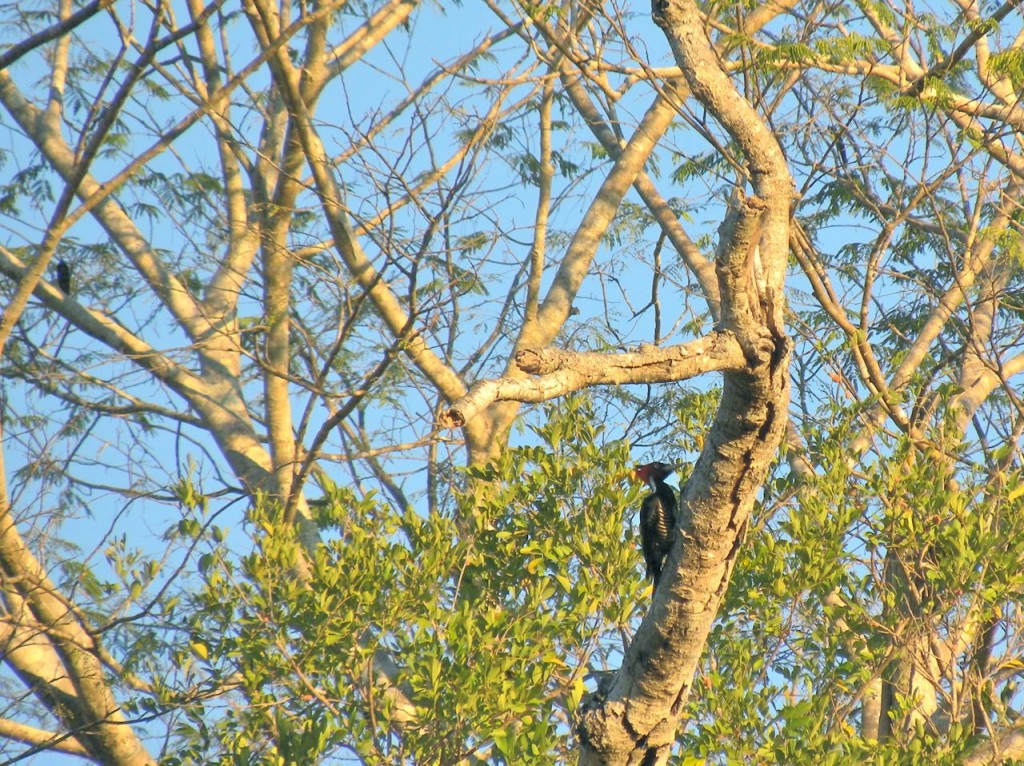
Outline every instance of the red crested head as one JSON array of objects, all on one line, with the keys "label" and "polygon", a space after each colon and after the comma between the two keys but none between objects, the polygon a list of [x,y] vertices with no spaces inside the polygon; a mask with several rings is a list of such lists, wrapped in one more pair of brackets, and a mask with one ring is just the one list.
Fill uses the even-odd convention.
[{"label": "red crested head", "polygon": [[635,476],[640,480],[649,484],[657,480],[662,480],[668,476],[676,470],[677,466],[659,461],[655,461],[647,464],[638,466],[635,470]]}]

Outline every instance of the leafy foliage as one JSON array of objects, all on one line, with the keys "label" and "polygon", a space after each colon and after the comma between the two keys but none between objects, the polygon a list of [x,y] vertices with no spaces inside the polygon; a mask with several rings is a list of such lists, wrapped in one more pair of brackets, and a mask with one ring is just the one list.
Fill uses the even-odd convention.
[{"label": "leafy foliage", "polygon": [[[470,756],[494,763],[547,763],[568,757],[566,734],[570,718],[584,692],[586,669],[611,660],[621,631],[627,633],[648,590],[638,573],[638,550],[623,529],[639,492],[622,486],[630,479],[628,449],[623,443],[605,442],[590,403],[580,397],[547,409],[547,422],[531,430],[536,445],[509,449],[490,469],[469,469],[450,513],[398,509],[374,496],[361,497],[325,479],[321,521],[337,535],[317,556],[308,587],[292,574],[300,553],[293,536],[271,521],[276,512],[269,506],[254,506],[247,521],[259,543],[253,552],[237,559],[226,545],[214,546],[204,559],[205,588],[192,604],[189,642],[177,660],[187,674],[225,685],[228,696],[211,707],[196,699],[183,706],[186,723],[177,731],[187,746],[168,763],[308,763],[346,748],[379,763],[454,761]],[[384,687],[372,682],[374,658],[379,648],[403,659],[403,682],[417,701],[420,723],[404,729],[400,747],[386,734],[395,711]]]},{"label": "leafy foliage", "polygon": [[[1003,606],[1024,599],[1024,582],[1020,570],[1024,521],[1019,504],[1024,494],[993,491],[984,467],[967,464],[954,481],[938,463],[920,459],[906,439],[894,439],[869,474],[854,471],[847,465],[854,411],[837,414],[837,428],[818,447],[825,471],[802,483],[782,474],[772,482],[732,582],[726,604],[709,643],[709,657],[697,684],[683,750],[717,763],[752,760],[779,763],[957,764],[979,741],[969,727],[959,726],[942,735],[919,726],[899,730],[884,745],[857,733],[850,716],[863,701],[864,688],[894,665],[892,643],[908,652],[922,627],[935,628],[952,651],[948,661],[959,663],[955,687],[946,687],[940,704],[952,717],[961,719],[975,694],[991,707],[992,725],[1008,725],[1006,701],[997,702],[1000,693],[1015,696],[1015,682],[998,689],[978,675],[969,655],[957,657],[956,646],[968,651],[981,622],[1000,619]],[[1014,635],[998,651],[1012,654],[1021,637]],[[913,699],[902,698],[903,713],[914,706]],[[1016,487],[1019,470],[1003,479]]]}]

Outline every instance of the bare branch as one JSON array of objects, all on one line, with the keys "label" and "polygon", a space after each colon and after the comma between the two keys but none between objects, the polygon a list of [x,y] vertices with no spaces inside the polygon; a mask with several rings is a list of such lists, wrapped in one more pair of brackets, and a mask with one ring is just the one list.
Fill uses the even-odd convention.
[{"label": "bare branch", "polygon": [[0,57],[0,70],[5,69],[22,57],[41,45],[65,35],[87,21],[101,11],[113,5],[113,0],[94,0],[66,18],[42,31],[31,36],[7,49]]},{"label": "bare branch", "polygon": [[69,735],[63,735],[37,728],[8,719],[0,718],[0,736],[27,744],[32,746],[35,751],[52,750],[82,757],[88,757],[89,753],[85,748]]},{"label": "bare branch", "polygon": [[615,353],[573,352],[554,348],[528,349],[517,352],[514,363],[521,372],[540,376],[535,378],[510,376],[478,382],[467,394],[439,416],[440,426],[450,428],[461,427],[491,404],[498,401],[543,402],[592,386],[675,382],[688,379],[707,372],[738,371],[745,368],[746,363],[736,338],[729,332],[714,332],[703,338],[684,345],[664,347],[645,346],[634,352]]}]

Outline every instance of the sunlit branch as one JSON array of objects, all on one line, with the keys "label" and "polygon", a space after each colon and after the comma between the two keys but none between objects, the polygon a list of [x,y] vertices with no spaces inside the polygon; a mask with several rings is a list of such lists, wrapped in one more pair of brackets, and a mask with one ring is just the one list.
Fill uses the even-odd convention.
[{"label": "sunlit branch", "polygon": [[554,171],[552,161],[551,130],[551,111],[554,93],[552,80],[548,79],[544,83],[538,113],[539,130],[538,183],[538,195],[534,219],[533,240],[528,256],[527,287],[524,315],[526,323],[536,321],[542,280],[547,251],[548,224],[551,200],[551,188]]},{"label": "sunlit branch", "polygon": [[33,50],[46,43],[67,34],[94,16],[99,12],[113,5],[114,0],[93,0],[66,18],[10,47],[0,55],[0,70],[5,69],[22,57]]},{"label": "sunlit branch", "polygon": [[342,43],[325,52],[324,60],[329,62],[330,76],[342,72],[364,56],[370,50],[383,40],[385,36],[398,26],[406,21],[418,4],[418,0],[388,0],[378,9]]},{"label": "sunlit branch", "polygon": [[583,217],[560,263],[538,313],[538,321],[529,326],[525,326],[516,343],[518,349],[546,346],[564,324],[570,313],[573,302],[597,252],[601,238],[611,223],[626,192],[672,121],[675,111],[671,104],[659,95],[654,99],[627,145],[618,157]]},{"label": "sunlit branch", "polygon": [[[700,284],[713,319],[717,321],[720,315],[720,296],[714,266],[699,250],[686,233],[676,215],[645,171],[640,171],[634,182],[634,186],[679,254],[695,276]],[[615,134],[602,118],[577,78],[566,72],[563,81],[567,93],[575,106],[610,156],[614,158],[619,156],[622,148]]]},{"label": "sunlit branch", "polygon": [[[184,391],[203,391],[202,381],[141,340],[110,317],[83,306],[63,294],[56,288],[44,283],[36,285],[36,294],[45,304],[69,317],[81,330],[114,350],[123,354],[145,369],[150,371],[180,393]],[[5,248],[0,247],[0,272],[14,279],[20,279],[27,267],[15,255]]]},{"label": "sunlit branch", "polygon": [[942,61],[935,64],[917,78],[907,89],[907,93],[911,95],[918,95],[924,86],[927,79],[943,76],[956,66],[967,55],[971,48],[991,30],[998,27],[999,23],[1012,11],[1021,4],[1021,0],[1008,0],[987,19],[972,19],[971,30],[954,50]]},{"label": "sunlit branch", "polygon": [[89,753],[79,742],[68,734],[59,734],[34,727],[5,718],[0,718],[0,736],[9,739],[38,748],[37,752],[50,750],[88,758]]},{"label": "sunlit branch", "polygon": [[[295,121],[296,129],[323,205],[324,211],[334,239],[336,248],[354,278],[367,291],[377,310],[395,336],[402,332],[410,319],[395,295],[379,278],[377,272],[363,251],[347,219],[347,213],[321,141],[312,125],[304,100],[298,91],[297,77],[288,56],[279,51],[274,59],[278,81]],[[414,333],[407,342],[406,351],[424,373],[451,399],[458,399],[466,389],[458,376],[430,349],[419,333]]]},{"label": "sunlit branch", "polygon": [[745,368],[746,362],[739,344],[731,333],[713,332],[706,337],[683,345],[662,347],[644,346],[638,351],[618,353],[572,352],[551,347],[517,352],[513,362],[522,373],[538,377],[505,377],[480,381],[471,388],[468,394],[439,416],[439,423],[442,427],[455,428],[462,426],[491,404],[498,401],[543,402],[592,386],[677,382],[708,372],[737,371]]}]

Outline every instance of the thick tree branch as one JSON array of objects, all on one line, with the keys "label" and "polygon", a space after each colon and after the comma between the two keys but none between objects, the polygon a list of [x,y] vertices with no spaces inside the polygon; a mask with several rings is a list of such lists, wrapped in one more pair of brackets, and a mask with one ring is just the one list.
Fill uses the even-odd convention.
[{"label": "thick tree branch", "polygon": [[719,231],[716,265],[722,304],[720,330],[732,333],[743,352],[744,369],[725,371],[720,405],[700,456],[680,496],[678,531],[650,610],[626,652],[622,666],[604,695],[583,702],[577,723],[581,764],[665,764],[669,758],[679,718],[689,696],[692,679],[730,578],[756,496],[785,432],[788,418],[790,342],[783,329],[783,287],[787,258],[793,185],[780,146],[762,118],[740,94],[719,64],[703,29],[701,16],[693,0],[655,0],[654,19],[663,29],[692,93],[714,116],[744,153],[755,195],[746,197],[740,191]]},{"label": "thick tree branch", "polygon": [[771,352],[772,338],[767,328],[765,315],[759,300],[757,280],[762,280],[759,249],[764,233],[764,221],[767,204],[756,196],[740,200],[731,207],[719,230],[719,245],[716,261],[716,269],[721,297],[722,325],[742,332],[737,338],[752,366],[766,359]]},{"label": "thick tree branch", "polygon": [[0,579],[4,584],[3,603],[16,620],[8,635],[17,644],[5,648],[8,661],[96,761],[121,766],[137,766],[154,763],[128,725],[106,679],[97,640],[78,611],[69,604],[50,579],[38,560],[27,547],[15,526],[4,478],[5,466],[0,453]]},{"label": "thick tree branch", "polygon": [[966,755],[962,762],[963,766],[986,766],[1011,762],[1024,756],[1024,724],[1018,724],[1011,728],[996,734],[992,739],[984,741],[974,748],[973,752]]},{"label": "thick tree branch", "polygon": [[82,745],[67,735],[62,735],[27,725],[8,719],[0,719],[0,737],[20,742],[32,746],[34,751],[50,750],[88,758],[89,753]]},{"label": "thick tree branch", "polygon": [[450,428],[460,427],[496,401],[535,402],[547,401],[594,385],[618,385],[675,382],[688,379],[707,372],[738,371],[745,368],[745,360],[737,339],[729,332],[715,332],[701,339],[684,345],[665,347],[645,346],[634,352],[614,353],[571,352],[552,348],[522,350],[515,355],[514,363],[521,372],[540,377],[529,378],[509,376],[479,382],[440,416],[440,426]]},{"label": "thick tree branch", "polygon": [[[714,266],[701,252],[689,237],[677,218],[646,172],[640,171],[634,181],[634,187],[680,256],[693,273],[700,284],[713,320],[717,320],[720,315],[720,298]],[[596,137],[611,157],[617,158],[623,149],[614,133],[602,118],[587,93],[578,75],[568,70],[567,64],[563,69],[562,78],[567,94]]]},{"label": "thick tree branch", "polygon": [[[408,324],[409,316],[394,293],[382,279],[362,249],[349,221],[337,180],[334,176],[321,140],[313,125],[307,106],[299,91],[297,76],[286,52],[279,50],[273,60],[276,79],[293,120],[296,136],[312,174],[337,251],[356,281],[367,293],[375,308],[394,336],[398,336]],[[465,386],[454,371],[430,348],[420,334],[413,332],[404,350],[425,376],[448,398],[457,399],[465,393]]]},{"label": "thick tree branch", "polygon": [[397,26],[405,22],[418,4],[418,0],[389,0],[339,45],[331,49],[323,59],[331,62],[330,69],[332,74],[340,73],[359,60]]},{"label": "thick tree branch", "polygon": [[671,122],[675,112],[673,105],[665,97],[658,95],[650,106],[627,145],[621,152],[579,225],[567,250],[560,263],[548,292],[539,309],[537,321],[524,326],[516,345],[517,349],[546,347],[563,326],[570,313],[574,299],[592,263],[604,235],[618,210],[622,200]]}]

